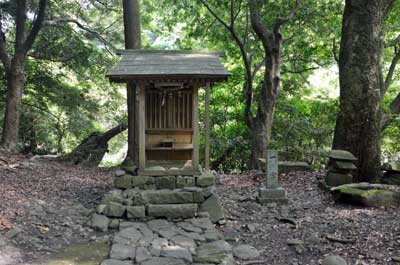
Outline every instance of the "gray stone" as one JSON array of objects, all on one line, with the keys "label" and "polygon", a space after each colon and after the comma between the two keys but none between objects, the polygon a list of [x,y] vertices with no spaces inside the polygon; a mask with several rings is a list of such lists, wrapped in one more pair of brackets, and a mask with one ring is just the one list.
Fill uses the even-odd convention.
[{"label": "gray stone", "polygon": [[125,211],[125,206],[121,204],[114,202],[109,202],[105,210],[105,215],[107,215],[109,217],[121,217],[124,215]]},{"label": "gray stone", "polygon": [[188,249],[178,246],[166,246],[161,249],[161,256],[164,257],[168,257],[172,258],[181,259],[185,260],[191,263],[192,263],[193,259],[191,254]]},{"label": "gray stone", "polygon": [[178,228],[177,233],[180,235],[194,239],[196,241],[204,242],[206,241],[205,237],[197,233],[193,232],[187,232],[181,229],[179,229]]},{"label": "gray stone", "polygon": [[106,259],[108,260],[104,260],[101,264],[102,265],[133,265],[133,262],[131,261],[124,261],[112,259]]},{"label": "gray stone", "polygon": [[136,249],[136,253],[135,260],[137,264],[138,262],[138,264],[144,261],[152,258],[152,257],[149,251],[144,247],[139,247]]},{"label": "gray stone", "polygon": [[122,197],[122,192],[121,194],[109,193],[105,195],[104,196],[102,200],[101,204],[108,204],[109,202],[113,202],[123,204],[123,203],[125,200],[126,199]]},{"label": "gray stone", "polygon": [[310,165],[306,162],[296,161],[279,161],[278,164],[278,171],[281,173],[287,173],[301,171],[310,171],[311,169]]},{"label": "gray stone", "polygon": [[97,204],[96,211],[99,215],[100,214],[104,214],[107,206],[106,204],[99,204],[98,206]]},{"label": "gray stone", "polygon": [[349,184],[353,182],[353,178],[351,174],[342,173],[338,173],[329,171],[325,177],[325,183],[330,187],[335,187],[340,186],[345,184]]},{"label": "gray stone", "polygon": [[203,191],[194,191],[193,193],[192,191],[193,198],[193,202],[197,203],[201,203],[205,201],[205,197],[204,196]]},{"label": "gray stone", "polygon": [[193,217],[196,215],[197,211],[197,204],[172,204],[160,205],[152,204],[148,206],[148,215],[152,217],[156,217],[177,218],[188,218]]},{"label": "gray stone", "polygon": [[177,245],[185,248],[189,250],[191,254],[195,254],[196,244],[194,240],[192,238],[183,236],[181,235],[175,235],[177,236],[173,236],[170,240],[172,240],[170,241]]},{"label": "gray stone", "polygon": [[259,257],[260,255],[259,251],[255,248],[253,246],[247,245],[239,245],[233,248],[233,255],[237,258],[244,260],[254,259]]},{"label": "gray stone", "polygon": [[164,246],[168,246],[168,240],[164,238],[157,238],[151,242],[150,251],[151,255],[156,256],[156,257],[160,256],[161,252],[161,250]]},{"label": "gray stone", "polygon": [[196,185],[200,187],[206,187],[213,186],[215,183],[215,176],[210,172],[206,172],[199,176],[197,178]]},{"label": "gray stone", "polygon": [[302,240],[296,239],[289,239],[288,238],[287,243],[289,246],[296,245],[304,245],[304,242]]},{"label": "gray stone", "polygon": [[219,220],[224,219],[225,217],[224,211],[218,197],[214,195],[212,195],[202,203],[199,209],[200,212],[205,211],[209,213],[210,215],[211,221],[215,223],[216,222]]},{"label": "gray stone", "polygon": [[134,187],[143,188],[143,187],[155,184],[154,178],[149,176],[144,176],[138,175],[140,176],[134,176],[132,180],[132,187]]},{"label": "gray stone", "polygon": [[206,230],[203,234],[207,241],[214,241],[223,239],[223,238],[222,234],[216,229],[214,228],[212,229]]},{"label": "gray stone", "polygon": [[112,259],[125,260],[134,260],[135,256],[135,247],[133,246],[121,244],[113,244],[111,248],[110,254],[110,258]]},{"label": "gray stone", "polygon": [[210,262],[211,263],[220,263],[224,260],[229,257],[231,251],[232,251],[231,247],[227,242],[220,240],[221,241],[217,241],[209,243],[202,244],[198,247],[197,252],[197,254],[195,258],[195,262],[204,263]]},{"label": "gray stone", "polygon": [[179,191],[163,190],[158,190],[156,191],[148,191],[144,193],[143,194],[144,197],[146,201],[147,201],[151,204],[178,204],[193,203],[193,197],[192,193],[188,192]]},{"label": "gray stone", "polygon": [[269,189],[274,189],[278,187],[279,187],[278,178],[278,151],[274,150],[267,150],[267,155],[266,174],[266,187]]},{"label": "gray stone", "polygon": [[349,171],[357,169],[357,167],[352,163],[354,162],[348,161],[336,161],[333,163],[333,167],[337,169],[345,171]]},{"label": "gray stone", "polygon": [[272,203],[283,204],[287,204],[288,200],[286,196],[286,191],[281,187],[277,187],[279,188],[260,188],[258,194],[257,198],[257,202],[261,204],[268,204]]},{"label": "gray stone", "polygon": [[139,223],[133,223],[131,227],[133,227],[137,229],[141,232],[142,236],[138,243],[139,246],[143,246],[146,247],[150,245],[153,240],[156,236],[154,234],[145,223],[141,223],[137,222]]},{"label": "gray stone", "polygon": [[344,259],[339,256],[331,255],[332,256],[328,256],[323,259],[321,265],[347,265],[347,263]]},{"label": "gray stone", "polygon": [[135,245],[141,238],[142,240],[142,235],[140,231],[134,227],[129,227],[118,232],[114,237],[114,238],[113,242],[116,243],[129,245],[131,244]]},{"label": "gray stone", "polygon": [[119,177],[116,177],[114,180],[114,186],[117,188],[124,189],[128,189],[132,187],[132,180],[134,177],[134,176],[126,174]]},{"label": "gray stone", "polygon": [[211,187],[204,188],[202,192],[205,199],[206,198],[207,198],[211,196],[216,194],[215,187],[216,186],[209,186]]},{"label": "gray stone", "polygon": [[118,230],[119,229],[120,221],[119,219],[111,219],[110,224],[109,222],[109,227],[110,229],[114,229]]},{"label": "gray stone", "polygon": [[190,187],[195,186],[195,178],[191,176],[177,176],[176,179],[176,187],[179,188]]},{"label": "gray stone", "polygon": [[178,221],[177,226],[188,232],[202,233],[202,229],[198,227],[196,227],[190,223],[188,222],[179,222]]},{"label": "gray stone", "polygon": [[124,221],[120,222],[120,230],[123,230],[130,227],[134,226],[135,222],[127,221]]},{"label": "gray stone", "polygon": [[193,218],[185,221],[192,223],[191,224],[193,225],[200,228],[205,230],[214,228],[214,226],[211,221],[210,218],[205,217],[203,218]]},{"label": "gray stone", "polygon": [[336,160],[352,161],[356,161],[357,159],[353,154],[347,151],[343,150],[331,150],[331,151],[328,156],[330,158]]},{"label": "gray stone", "polygon": [[115,177],[119,177],[124,175],[127,173],[123,170],[119,169],[115,171]]},{"label": "gray stone", "polygon": [[160,219],[156,219],[148,222],[148,227],[154,232],[165,238],[169,238],[177,234],[177,230],[176,226],[166,220]]},{"label": "gray stone", "polygon": [[126,206],[127,216],[128,219],[143,218],[145,217],[145,206]]},{"label": "gray stone", "polygon": [[93,214],[91,220],[91,227],[95,229],[96,230],[104,232],[108,231],[110,220],[109,218],[103,215],[95,214]]},{"label": "gray stone", "polygon": [[140,264],[143,265],[186,265],[186,264],[183,260],[179,259],[163,257],[157,257],[145,261]]},{"label": "gray stone", "polygon": [[159,176],[161,177],[156,177],[155,180],[156,188],[159,189],[175,189],[176,187],[176,180],[175,176]]}]

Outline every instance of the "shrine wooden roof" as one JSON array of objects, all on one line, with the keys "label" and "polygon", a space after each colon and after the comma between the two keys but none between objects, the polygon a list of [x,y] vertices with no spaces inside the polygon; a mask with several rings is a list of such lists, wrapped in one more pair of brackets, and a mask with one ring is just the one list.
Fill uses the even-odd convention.
[{"label": "shrine wooden roof", "polygon": [[121,59],[115,68],[111,70],[107,73],[107,77],[114,82],[124,82],[138,80],[163,80],[167,79],[176,80],[189,80],[193,79],[204,80],[213,82],[226,80],[229,74],[219,59],[224,53],[212,52],[186,51],[166,50],[118,50],[117,54],[121,55]]}]

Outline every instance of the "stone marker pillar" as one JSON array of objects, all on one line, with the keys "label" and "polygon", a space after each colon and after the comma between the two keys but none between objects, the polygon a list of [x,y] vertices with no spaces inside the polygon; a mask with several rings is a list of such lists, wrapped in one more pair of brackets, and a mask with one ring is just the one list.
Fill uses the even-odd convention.
[{"label": "stone marker pillar", "polygon": [[267,150],[266,166],[266,170],[265,177],[266,187],[259,188],[259,192],[257,197],[257,201],[262,204],[272,203],[287,204],[289,199],[287,199],[285,190],[279,185],[278,178],[278,152],[275,150]]}]

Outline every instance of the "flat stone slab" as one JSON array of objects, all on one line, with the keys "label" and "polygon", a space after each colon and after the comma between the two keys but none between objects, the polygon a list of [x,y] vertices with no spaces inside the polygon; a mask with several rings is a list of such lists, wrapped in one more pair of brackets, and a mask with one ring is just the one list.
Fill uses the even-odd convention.
[{"label": "flat stone slab", "polygon": [[259,191],[257,198],[257,201],[261,204],[275,203],[282,204],[287,204],[288,200],[286,196],[286,191],[281,187],[277,187],[279,188],[260,188]]},{"label": "flat stone slab", "polygon": [[334,160],[351,161],[356,161],[357,159],[353,154],[347,151],[343,150],[331,150],[331,151],[328,155],[328,157]]},{"label": "flat stone slab", "polygon": [[233,248],[233,255],[238,258],[244,260],[254,259],[260,256],[260,254],[258,250],[252,246],[248,245],[239,245]]},{"label": "flat stone slab", "polygon": [[[103,261],[102,265],[125,265],[129,264],[150,265],[179,265],[200,264],[198,265],[215,264],[234,265],[234,261],[232,253],[232,248],[224,239],[222,235],[213,225],[209,217],[203,217],[180,220],[175,222],[164,219],[156,219],[145,222],[121,222],[120,231],[115,234],[111,248],[108,260]],[[250,250],[251,257],[255,255],[253,249]]]}]

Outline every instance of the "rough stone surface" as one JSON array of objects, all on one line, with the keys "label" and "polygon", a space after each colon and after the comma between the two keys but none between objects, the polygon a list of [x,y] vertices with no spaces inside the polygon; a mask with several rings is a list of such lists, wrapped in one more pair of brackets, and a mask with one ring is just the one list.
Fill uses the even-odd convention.
[{"label": "rough stone surface", "polygon": [[105,232],[107,231],[109,226],[110,220],[109,218],[103,215],[95,214],[93,214],[91,220],[91,227],[99,231]]},{"label": "rough stone surface", "polygon": [[144,176],[138,175],[140,176],[134,176],[132,179],[132,187],[135,187],[142,188],[148,185],[152,185],[155,184],[154,178],[149,176]]},{"label": "rough stone surface", "polygon": [[180,235],[176,235],[171,238],[171,242],[172,242],[176,245],[183,247],[189,250],[191,254],[195,254],[196,244],[194,240],[194,239]]},{"label": "rough stone surface", "polygon": [[352,161],[356,161],[357,159],[353,154],[347,151],[343,150],[331,150],[331,151],[328,156],[330,158],[336,160]]},{"label": "rough stone surface", "polygon": [[186,261],[191,263],[193,261],[192,256],[188,249],[177,245],[173,246],[166,246],[161,249],[161,256],[164,257],[169,257],[178,259],[182,259]]},{"label": "rough stone surface", "polygon": [[321,264],[322,265],[347,265],[347,263],[344,259],[339,256],[331,255],[333,256],[328,256],[325,258],[323,260]]},{"label": "rough stone surface", "polygon": [[133,260],[135,257],[135,247],[133,246],[121,244],[113,244],[111,248],[110,254],[110,258],[112,259],[125,260]]},{"label": "rough stone surface", "polygon": [[114,238],[114,243],[127,244],[127,245],[132,244],[136,244],[142,237],[142,235],[139,230],[134,227],[130,227],[125,229],[124,229],[117,233]]},{"label": "rough stone surface", "polygon": [[199,176],[198,175],[197,180],[196,182],[197,186],[202,187],[206,187],[213,186],[215,183],[215,176],[210,172],[206,172]]},{"label": "rough stone surface", "polygon": [[106,259],[108,260],[104,260],[101,264],[102,265],[131,265],[133,264],[132,261],[124,261],[112,259]]},{"label": "rough stone surface", "polygon": [[110,223],[109,224],[109,229],[119,229],[120,224],[120,220],[118,219],[111,219]]},{"label": "rough stone surface", "polygon": [[151,204],[178,204],[193,203],[193,197],[192,193],[188,192],[179,191],[163,190],[159,190],[155,191],[149,191],[144,193],[145,199]]},{"label": "rough stone surface", "polygon": [[260,254],[258,250],[252,246],[248,245],[239,245],[233,248],[233,255],[238,258],[243,260],[254,259],[260,256]]},{"label": "rough stone surface", "polygon": [[282,204],[287,204],[288,200],[286,196],[286,191],[281,187],[277,187],[279,188],[260,188],[259,191],[257,198],[257,201],[261,204],[275,203]]},{"label": "rough stone surface", "polygon": [[160,177],[156,177],[155,180],[155,184],[157,189],[175,189],[176,187],[176,180],[175,176],[162,176]]},{"label": "rough stone surface", "polygon": [[126,207],[127,215],[128,219],[143,218],[145,217],[145,206],[128,206]]},{"label": "rough stone surface", "polygon": [[173,204],[157,205],[153,204],[148,206],[148,215],[152,217],[156,217],[177,218],[188,218],[193,217],[196,215],[197,211],[197,204]]},{"label": "rough stone surface", "polygon": [[166,220],[160,219],[156,219],[148,222],[148,225],[151,230],[156,233],[163,237],[168,238],[169,238],[177,234],[177,230],[175,226],[171,223]]},{"label": "rough stone surface", "polygon": [[186,263],[182,260],[173,258],[161,257],[157,257],[148,260],[141,263],[141,265],[186,265]]},{"label": "rough stone surface", "polygon": [[336,187],[341,185],[348,184],[352,183],[353,179],[352,175],[350,174],[342,173],[338,173],[329,171],[326,176],[325,179],[326,186],[327,185],[331,187]]},{"label": "rough stone surface", "polygon": [[124,189],[128,189],[132,187],[132,180],[134,177],[130,175],[126,174],[115,178],[114,181],[114,186],[117,188]]},{"label": "rough stone surface", "polygon": [[161,252],[161,250],[164,246],[168,246],[168,240],[164,238],[158,238],[154,240],[151,243],[150,251],[151,255],[156,257],[160,256]]},{"label": "rough stone surface", "polygon": [[224,211],[218,197],[214,195],[212,195],[206,200],[202,203],[199,209],[199,211],[204,211],[209,213],[212,222],[216,222],[220,220],[225,218]]},{"label": "rough stone surface", "polygon": [[203,263],[211,262],[212,263],[220,263],[225,259],[226,259],[229,254],[231,251],[231,247],[227,242],[220,240],[221,241],[217,241],[210,243],[206,243],[199,246],[196,257],[194,258],[196,262]]},{"label": "rough stone surface", "polygon": [[306,162],[296,161],[279,161],[278,164],[278,171],[281,173],[287,173],[299,171],[310,171],[311,169],[310,165]]},{"label": "rough stone surface", "polygon": [[177,176],[176,179],[176,187],[179,188],[190,187],[195,186],[195,178],[192,176]]},{"label": "rough stone surface", "polygon": [[114,202],[109,202],[105,210],[105,215],[109,216],[110,217],[121,217],[124,215],[125,211],[125,206],[122,205],[122,204]]},{"label": "rough stone surface", "polygon": [[136,263],[140,263],[146,260],[148,260],[152,258],[152,256],[148,250],[144,247],[138,247],[136,250],[136,254],[135,259]]}]

